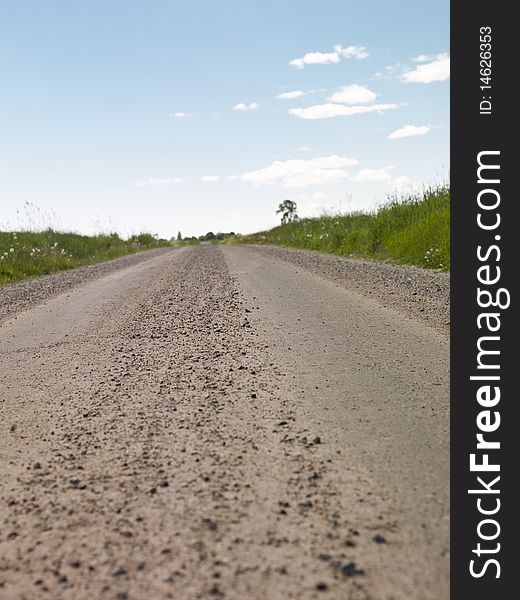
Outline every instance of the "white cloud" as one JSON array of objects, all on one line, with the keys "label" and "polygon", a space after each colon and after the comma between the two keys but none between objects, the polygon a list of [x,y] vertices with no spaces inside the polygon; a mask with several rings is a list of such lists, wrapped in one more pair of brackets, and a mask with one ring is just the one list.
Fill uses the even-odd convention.
[{"label": "white cloud", "polygon": [[429,83],[437,81],[444,81],[450,78],[450,58],[448,54],[438,54],[433,61],[420,64],[414,69],[403,73],[400,80],[407,83]]},{"label": "white cloud", "polygon": [[301,159],[292,159],[285,161],[276,161],[267,167],[259,170],[244,173],[241,177],[242,181],[250,183],[256,186],[265,185],[277,185],[288,188],[304,187],[308,185],[322,185],[339,182],[347,178],[348,174],[344,169],[359,163],[356,159],[332,155],[331,156],[305,160]]},{"label": "white cloud", "polygon": [[412,183],[409,177],[407,176],[399,176],[394,179],[393,184],[397,190],[409,189],[412,187]]},{"label": "white cloud", "polygon": [[402,63],[396,63],[394,64],[385,66],[383,70],[374,74],[373,79],[380,79],[389,80],[394,78],[402,73],[403,67]]},{"label": "white cloud", "polygon": [[306,54],[301,58],[297,58],[290,61],[290,65],[295,67],[298,69],[303,69],[306,64],[309,65],[337,63],[340,61],[340,56],[338,53],[334,52],[325,53],[321,52],[312,52]]},{"label": "white cloud", "polygon": [[361,170],[354,176],[350,178],[350,181],[355,182],[368,182],[389,181],[391,178],[390,171],[395,167],[391,166],[387,166],[379,169],[367,168]]},{"label": "white cloud", "polygon": [[394,131],[388,135],[388,139],[399,139],[419,135],[423,135],[430,131],[430,128],[427,126],[420,126],[406,125]]},{"label": "white cloud", "polygon": [[434,56],[423,54],[422,54],[415,57],[411,61],[418,63],[423,63],[432,61],[436,57]]},{"label": "white cloud", "polygon": [[289,65],[293,66],[300,70],[304,68],[304,60],[301,58],[296,58],[298,59],[294,59],[289,62]]},{"label": "white cloud", "polygon": [[259,104],[257,102],[253,102],[249,104],[244,103],[240,103],[234,106],[232,110],[239,111],[253,111],[258,109],[259,108]]},{"label": "white cloud", "polygon": [[219,176],[211,175],[205,175],[207,176],[203,176],[201,179],[202,182],[214,182],[219,180],[220,178]]},{"label": "white cloud", "polygon": [[303,146],[298,149],[303,152],[308,152],[312,150],[312,147],[307,146]]},{"label": "white cloud", "polygon": [[336,45],[333,52],[314,52],[306,53],[303,57],[294,59],[289,62],[289,65],[296,67],[298,69],[303,69],[305,65],[312,65],[338,63],[342,57],[347,59],[354,58],[361,60],[367,58],[369,55],[364,46],[349,46],[343,49],[340,45]]},{"label": "white cloud", "polygon": [[359,60],[365,59],[369,57],[369,53],[367,52],[365,47],[361,46],[349,46],[343,49],[340,45],[335,47],[336,52],[346,58],[355,58]]},{"label": "white cloud", "polygon": [[330,198],[330,194],[322,192],[317,192],[313,194],[312,195],[312,199],[315,200],[324,200]]},{"label": "white cloud", "polygon": [[[268,185],[275,185],[285,188],[300,188],[316,185],[324,186],[343,182],[362,183],[383,183],[387,189],[401,190],[411,188],[412,184],[409,177],[402,175],[393,178],[392,173],[395,167],[391,165],[380,168],[363,168],[353,175],[348,174],[347,168],[357,165],[358,161],[354,159],[333,155],[331,156],[307,160],[295,159],[284,161],[276,161],[267,167],[256,171],[245,173],[241,176],[241,180],[257,186]],[[330,202],[331,194],[322,191],[311,194],[299,194],[297,199],[305,202],[305,206],[316,208],[325,207],[327,202]]]},{"label": "white cloud", "polygon": [[134,186],[140,188],[151,187],[155,187],[163,185],[172,184],[170,183],[178,182],[177,179],[167,178],[156,178],[152,177],[144,180],[141,180],[134,182]]},{"label": "white cloud", "polygon": [[187,180],[185,178],[177,177],[173,179],[174,184],[175,183],[183,183]]},{"label": "white cloud", "polygon": [[330,201],[324,200],[304,200],[298,202],[298,215],[302,218],[309,218],[321,216],[324,214],[328,214],[334,208],[330,205]]},{"label": "white cloud", "polygon": [[191,115],[187,112],[174,112],[176,113],[171,113],[170,112],[169,117],[174,118],[185,118]]},{"label": "white cloud", "polygon": [[398,104],[385,104],[357,105],[349,106],[331,103],[311,106],[306,108],[295,108],[289,109],[289,113],[303,119],[320,119],[331,118],[341,116],[348,116],[372,112],[382,113],[385,111],[398,108]]},{"label": "white cloud", "polygon": [[276,99],[296,99],[304,96],[306,92],[299,90],[294,90],[296,91],[283,92],[276,96]]},{"label": "white cloud", "polygon": [[373,91],[363,86],[355,84],[343,86],[328,98],[331,102],[346,104],[359,104],[371,102],[375,100],[377,96]]}]

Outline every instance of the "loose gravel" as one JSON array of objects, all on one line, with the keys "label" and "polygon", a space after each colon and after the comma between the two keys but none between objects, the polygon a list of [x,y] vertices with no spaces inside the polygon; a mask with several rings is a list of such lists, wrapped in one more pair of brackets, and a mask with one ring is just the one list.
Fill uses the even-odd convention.
[{"label": "loose gravel", "polygon": [[273,246],[255,245],[250,247],[263,254],[290,262],[364,295],[375,297],[385,306],[392,307],[408,316],[412,316],[445,333],[450,327],[450,275],[444,272],[358,259],[353,259],[312,251]]},{"label": "loose gravel", "polygon": [[[371,506],[356,508],[357,526],[352,526],[352,495],[365,484],[362,474],[341,473],[352,493],[338,490],[339,455],[319,435],[298,421],[280,367],[274,364],[249,321],[247,309],[220,251],[213,246],[201,246],[177,256],[124,303],[90,322],[88,313],[81,317],[74,334],[42,344],[29,338],[21,348],[1,356],[6,367],[0,376],[3,391],[1,449],[5,461],[1,484],[0,597],[21,598],[140,600],[217,598],[242,599],[312,599],[324,593],[355,599],[366,597],[363,566],[356,562],[355,540],[361,530],[369,545],[372,532],[362,524],[373,520]],[[62,298],[49,317],[60,321]],[[9,347],[10,333],[0,340]],[[11,327],[23,327],[20,317]],[[345,540],[352,540],[346,553]],[[29,319],[38,328],[36,316]]]},{"label": "loose gravel", "polygon": [[160,248],[124,256],[116,259],[59,272],[6,285],[0,286],[0,324],[11,315],[36,305],[47,299],[83,283],[101,277],[117,270],[137,264],[168,252],[172,252],[172,248]]},{"label": "loose gravel", "polygon": [[[447,451],[446,337],[416,322],[400,322],[399,315],[316,277],[291,263],[244,248],[202,245],[148,256],[157,258],[97,279],[87,268],[50,277],[41,289],[35,279],[23,293],[10,292],[16,316],[0,326],[0,456],[0,598],[27,600],[142,600],[221,598],[229,600],[402,599],[439,600],[446,597],[448,560],[445,493],[422,498],[409,474],[393,469],[387,447],[411,461],[435,456],[427,477],[443,490],[448,477],[443,458]],[[129,264],[120,259],[97,267],[111,270]],[[125,260],[146,260],[143,254]],[[401,504],[402,493],[412,500]]]}]

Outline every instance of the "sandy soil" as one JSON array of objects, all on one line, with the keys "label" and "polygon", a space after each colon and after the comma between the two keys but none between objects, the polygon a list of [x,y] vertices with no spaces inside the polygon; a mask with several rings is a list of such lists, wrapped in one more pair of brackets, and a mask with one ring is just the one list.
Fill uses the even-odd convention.
[{"label": "sandy soil", "polygon": [[[448,339],[443,330],[359,288],[322,275],[286,254],[278,257],[253,248],[203,245],[164,252],[82,282],[80,277],[32,307],[9,316],[0,327],[0,503],[0,599],[230,599],[441,600],[449,597],[448,406]],[[442,303],[438,296],[420,295],[425,306]]]}]

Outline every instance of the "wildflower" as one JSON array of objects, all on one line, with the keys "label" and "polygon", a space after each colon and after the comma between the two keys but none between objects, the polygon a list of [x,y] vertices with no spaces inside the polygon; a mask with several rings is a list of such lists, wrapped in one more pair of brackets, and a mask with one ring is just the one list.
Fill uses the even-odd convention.
[{"label": "wildflower", "polygon": [[10,249],[10,253],[14,253],[15,250],[12,246]]},{"label": "wildflower", "polygon": [[53,246],[53,248],[57,248],[58,246],[58,242],[55,242]]}]

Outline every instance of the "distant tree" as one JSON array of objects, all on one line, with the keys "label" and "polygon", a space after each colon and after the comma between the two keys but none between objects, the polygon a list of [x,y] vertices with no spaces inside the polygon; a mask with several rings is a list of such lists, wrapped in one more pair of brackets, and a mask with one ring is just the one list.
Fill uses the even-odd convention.
[{"label": "distant tree", "polygon": [[178,231],[177,237],[177,241],[182,241],[182,236],[181,231]]},{"label": "distant tree", "polygon": [[204,237],[203,239],[206,241],[214,240],[216,237],[214,233],[212,232],[208,232]]},{"label": "distant tree", "polygon": [[283,225],[299,218],[296,212],[297,208],[297,204],[293,200],[286,199],[281,203],[276,211],[276,214],[282,214],[281,219],[281,224]]}]

